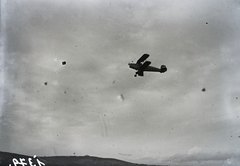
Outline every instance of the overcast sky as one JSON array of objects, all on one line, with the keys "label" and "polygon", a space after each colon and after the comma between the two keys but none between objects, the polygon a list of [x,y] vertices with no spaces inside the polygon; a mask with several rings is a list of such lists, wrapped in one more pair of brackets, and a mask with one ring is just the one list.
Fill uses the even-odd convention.
[{"label": "overcast sky", "polygon": [[[157,164],[166,163],[174,164],[211,165],[235,165],[240,163],[240,65],[240,1],[236,0],[226,1],[220,0],[183,0],[179,1],[165,0],[156,1],[152,0],[120,0],[116,1],[100,0],[50,0],[30,0],[10,1],[2,0],[1,5],[1,73],[0,151],[5,151],[30,155],[75,155],[79,156],[86,155],[115,158],[137,163]],[[127,64],[132,61],[136,61],[144,53],[150,54],[149,59],[153,66],[159,67],[164,64],[169,70],[165,73],[145,73],[144,77],[134,77],[135,71],[129,68]],[[62,65],[63,60],[66,64]]]}]

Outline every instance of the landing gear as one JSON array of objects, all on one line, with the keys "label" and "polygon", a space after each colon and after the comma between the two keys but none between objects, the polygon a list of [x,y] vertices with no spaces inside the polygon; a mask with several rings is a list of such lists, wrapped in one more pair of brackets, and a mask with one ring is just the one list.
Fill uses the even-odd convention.
[{"label": "landing gear", "polygon": [[137,71],[134,76],[135,77],[137,77],[137,73],[138,75]]}]

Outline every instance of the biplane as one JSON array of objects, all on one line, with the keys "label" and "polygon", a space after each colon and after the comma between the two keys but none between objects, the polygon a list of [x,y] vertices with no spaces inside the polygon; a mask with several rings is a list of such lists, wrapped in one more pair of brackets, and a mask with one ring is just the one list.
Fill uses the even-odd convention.
[{"label": "biplane", "polygon": [[137,70],[137,71],[134,76],[136,77],[139,76],[144,76],[144,71],[151,72],[158,72],[163,73],[167,71],[167,67],[165,65],[161,65],[161,67],[159,68],[151,66],[150,67],[151,62],[149,61],[145,61],[149,56],[149,54],[143,54],[137,61],[136,63],[128,63],[129,67],[133,69]]}]

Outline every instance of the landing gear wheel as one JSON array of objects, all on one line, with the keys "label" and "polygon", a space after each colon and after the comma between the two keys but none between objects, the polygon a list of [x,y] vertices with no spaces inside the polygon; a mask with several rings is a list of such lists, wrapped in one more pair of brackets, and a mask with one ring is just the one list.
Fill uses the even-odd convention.
[{"label": "landing gear wheel", "polygon": [[137,77],[138,73],[136,72],[134,76],[135,77]]}]

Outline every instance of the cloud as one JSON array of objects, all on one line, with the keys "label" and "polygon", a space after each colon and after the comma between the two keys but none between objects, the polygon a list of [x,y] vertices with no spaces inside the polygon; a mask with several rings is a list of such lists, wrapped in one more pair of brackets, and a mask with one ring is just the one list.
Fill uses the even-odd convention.
[{"label": "cloud", "polygon": [[163,160],[163,163],[182,164],[194,164],[199,165],[204,164],[202,165],[220,164],[225,166],[230,165],[240,164],[239,163],[240,159],[239,157],[240,153],[239,151],[235,151],[233,150],[232,152],[228,151],[222,152],[224,151],[221,151],[213,153],[212,150],[209,150],[198,147],[194,147],[187,152],[189,153],[183,154],[177,154],[173,156],[166,158],[168,159]]}]

